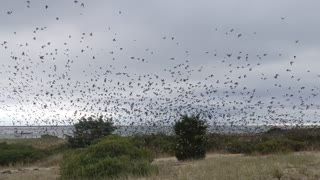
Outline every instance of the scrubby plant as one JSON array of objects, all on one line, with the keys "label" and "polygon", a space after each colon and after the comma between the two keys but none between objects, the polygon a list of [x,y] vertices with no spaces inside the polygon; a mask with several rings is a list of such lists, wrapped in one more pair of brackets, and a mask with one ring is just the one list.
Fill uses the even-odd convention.
[{"label": "scrubby plant", "polygon": [[250,154],[254,152],[255,150],[255,148],[256,142],[247,141],[241,140],[234,140],[229,142],[228,142],[226,146],[226,151],[230,153],[237,153]]},{"label": "scrubby plant", "polygon": [[74,148],[79,148],[88,146],[95,140],[104,137],[108,135],[111,135],[115,128],[113,124],[112,119],[104,119],[102,115],[97,118],[94,116],[92,116],[87,118],[83,117],[74,126],[73,136],[67,136],[68,141],[71,147]]},{"label": "scrubby plant", "polygon": [[48,134],[43,134],[42,136],[41,134],[41,139],[59,139],[59,137],[57,136],[52,135]]},{"label": "scrubby plant", "polygon": [[135,139],[142,141],[144,146],[148,148],[153,152],[155,156],[170,155],[174,155],[175,153],[176,137],[173,135],[168,135],[161,133],[157,134],[143,135],[138,135],[134,136],[134,140]]},{"label": "scrubby plant", "polygon": [[132,176],[140,176],[147,175],[152,172],[153,168],[151,164],[153,158],[150,150],[144,148],[142,142],[128,137],[121,137],[116,135],[112,135],[101,139],[93,143],[92,145],[85,148],[79,149],[74,150],[66,154],[63,162],[61,166],[62,179],[69,179],[90,178],[94,179],[107,178],[112,178]]},{"label": "scrubby plant", "polygon": [[200,118],[200,115],[191,115],[193,116],[183,115],[180,120],[175,123],[174,127],[174,131],[177,137],[177,142],[175,150],[176,159],[181,160],[197,159],[201,159],[205,158],[207,146],[207,138],[206,140],[207,128],[208,126],[206,122]]},{"label": "scrubby plant", "polygon": [[304,143],[295,141],[288,139],[278,138],[280,139],[273,139],[257,144],[256,149],[257,152],[262,154],[279,153],[284,153],[294,151],[298,151],[304,148],[305,144]]},{"label": "scrubby plant", "polygon": [[8,144],[5,142],[1,143],[0,144],[0,165],[2,166],[6,166],[13,165],[17,163],[30,163],[39,160],[47,155],[44,151],[35,148],[31,146],[20,144]]}]

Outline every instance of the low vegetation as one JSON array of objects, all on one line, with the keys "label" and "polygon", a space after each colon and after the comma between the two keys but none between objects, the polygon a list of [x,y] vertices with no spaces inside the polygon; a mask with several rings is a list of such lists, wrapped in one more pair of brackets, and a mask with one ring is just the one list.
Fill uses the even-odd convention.
[{"label": "low vegetation", "polygon": [[153,168],[151,164],[153,159],[151,151],[142,146],[142,143],[138,141],[131,138],[126,137],[122,137],[113,135],[104,138],[92,145],[82,149],[77,149],[70,152],[66,154],[63,162],[61,168],[62,179],[94,178],[111,177],[118,177],[137,176],[141,176],[148,175],[152,172]]},{"label": "low vegetation", "polygon": [[[206,152],[213,152],[239,154],[263,154],[284,153],[302,151],[309,151],[320,150],[320,128],[308,129],[288,129],[286,130],[273,128],[266,132],[257,134],[225,134],[211,133],[206,135],[205,139],[207,140],[206,145]],[[151,135],[139,135],[134,137],[146,143],[143,144],[152,150],[156,155],[158,157],[165,155],[173,157],[177,142],[177,135],[153,134]]]},{"label": "low vegetation", "polygon": [[8,144],[21,144],[31,146],[35,148],[43,150],[47,150],[49,151],[54,149],[58,149],[64,146],[65,146],[67,141],[65,139],[59,138],[55,136],[49,135],[44,135],[40,138],[24,139],[0,139],[0,143],[5,142]]},{"label": "low vegetation", "polygon": [[[292,166],[303,177],[314,179],[320,178],[320,172],[306,170],[306,167],[299,165],[303,164],[310,168],[316,167],[320,169],[320,155],[316,153],[312,154],[297,155],[292,152],[320,150],[320,129],[315,128],[303,129],[284,129],[274,128],[264,133],[252,134],[223,134],[211,133],[207,134],[206,127],[197,116],[184,116],[177,124],[174,135],[161,134],[137,135],[130,137],[122,137],[114,135],[110,135],[114,128],[111,122],[104,129],[98,129],[92,122],[96,123],[97,119],[82,120],[82,126],[78,132],[79,136],[71,137],[65,140],[49,135],[44,135],[38,139],[18,139],[0,140],[0,167],[13,167],[30,164],[39,167],[47,167],[54,170],[55,177],[61,175],[61,179],[110,178],[135,179],[142,176],[148,179],[204,179],[208,178],[215,179],[288,179],[291,175]],[[78,141],[80,137],[86,137],[86,141]],[[207,155],[209,160],[194,160],[202,159]],[[175,156],[177,158],[165,158]],[[99,123],[103,120],[98,118]],[[78,143],[72,145],[73,141]]]},{"label": "low vegetation", "polygon": [[42,150],[37,149],[31,146],[20,144],[8,144],[5,142],[1,143],[0,144],[0,166],[5,166],[14,165],[17,163],[29,163],[34,162],[40,159],[45,157],[47,154]]},{"label": "low vegetation", "polygon": [[135,139],[142,142],[144,146],[150,149],[153,153],[155,157],[159,157],[174,156],[175,154],[176,136],[174,135],[168,135],[160,133],[161,134],[142,135],[137,135],[133,137]]},{"label": "low vegetation", "polygon": [[10,166],[18,164],[23,165],[38,162],[50,156],[54,156],[58,154],[62,153],[67,150],[66,141],[63,139],[50,135],[45,135],[40,138],[36,139],[4,139],[0,140],[0,166]]}]

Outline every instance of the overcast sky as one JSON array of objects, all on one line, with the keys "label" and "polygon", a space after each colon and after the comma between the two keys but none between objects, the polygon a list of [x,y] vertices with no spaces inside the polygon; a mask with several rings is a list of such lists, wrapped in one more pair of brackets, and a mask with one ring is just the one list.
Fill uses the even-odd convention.
[{"label": "overcast sky", "polygon": [[173,122],[181,114],[201,113],[210,123],[227,124],[274,124],[319,123],[320,62],[320,10],[320,1],[314,0],[205,0],[193,1],[189,0],[133,1],[116,0],[112,1],[96,0],[57,0],[53,1],[43,0],[18,1],[2,0],[0,6],[0,125],[73,124],[80,116],[100,113],[113,118],[120,123],[136,123]]}]

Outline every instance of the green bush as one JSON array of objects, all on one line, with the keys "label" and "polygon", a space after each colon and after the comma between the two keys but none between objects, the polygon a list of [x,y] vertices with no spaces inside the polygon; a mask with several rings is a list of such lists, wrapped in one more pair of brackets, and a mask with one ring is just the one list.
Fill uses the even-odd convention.
[{"label": "green bush", "polygon": [[243,141],[237,140],[233,140],[235,141],[228,142],[226,146],[226,151],[230,153],[237,153],[250,154],[254,152],[256,143],[255,142],[247,141],[241,140]]},{"label": "green bush", "polygon": [[1,143],[0,144],[0,165],[2,166],[6,166],[13,165],[17,163],[30,163],[38,160],[46,156],[46,153],[31,146],[24,145],[20,144],[8,144],[5,142]]},{"label": "green bush", "polygon": [[79,148],[89,146],[93,141],[106,136],[111,135],[115,128],[113,125],[112,119],[103,120],[103,116],[99,116],[96,120],[94,115],[93,117],[85,118],[81,118],[78,123],[74,125],[75,130],[73,132],[73,136],[67,136],[68,141],[71,147],[74,148]]},{"label": "green bush", "polygon": [[292,151],[298,151],[304,148],[304,143],[287,139],[273,139],[260,143],[256,146],[256,150],[257,152],[262,154],[277,153],[284,153]]},{"label": "green bush", "polygon": [[102,178],[108,178],[125,177],[129,175],[139,176],[146,175],[152,172],[153,168],[151,164],[153,158],[151,152],[147,149],[143,147],[143,143],[139,141],[132,138],[116,136],[117,135],[112,135],[95,142],[92,145],[82,149],[77,149],[70,152],[65,155],[65,158],[61,166],[62,179],[95,178],[93,179]]},{"label": "green bush", "polygon": [[172,135],[160,134],[152,134],[150,135],[140,135],[134,136],[134,139],[141,141],[145,147],[149,148],[154,154],[155,156],[159,156],[167,154],[168,155],[174,155],[175,153],[176,137]]},{"label": "green bush", "polygon": [[176,122],[174,126],[174,130],[177,137],[177,142],[175,152],[176,158],[179,160],[197,159],[201,159],[205,158],[207,146],[207,141],[206,137],[207,129],[207,125],[205,121],[200,119],[200,115],[196,115],[190,116],[190,117],[186,115],[182,116],[180,121]]}]

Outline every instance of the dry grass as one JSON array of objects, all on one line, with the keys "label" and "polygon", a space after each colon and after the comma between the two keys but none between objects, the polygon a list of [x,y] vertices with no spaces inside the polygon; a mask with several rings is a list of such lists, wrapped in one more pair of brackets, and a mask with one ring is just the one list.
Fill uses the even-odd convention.
[{"label": "dry grass", "polygon": [[59,174],[59,168],[55,167],[53,167],[49,169],[30,170],[25,170],[18,173],[8,174],[1,174],[0,176],[0,180],[54,180],[59,179],[60,175]]},{"label": "dry grass", "polygon": [[34,167],[46,168],[51,167],[58,167],[62,161],[63,159],[63,154],[59,153],[61,154],[55,154],[41,160],[33,163],[28,164],[18,163],[13,166],[8,166],[10,167],[4,166],[0,166],[0,171],[8,169],[9,170],[14,169],[18,169]]},{"label": "dry grass", "polygon": [[[320,179],[320,153],[312,152],[303,152],[305,153],[300,153],[281,155],[253,156],[248,156],[237,154],[209,154],[205,160],[196,161],[178,162],[174,157],[160,158],[157,159],[152,163],[158,167],[158,173],[146,178],[140,178],[140,180],[186,180],[190,179],[209,180],[262,180],[279,179],[283,180],[287,179],[294,180],[299,180],[304,179],[313,180]],[[0,174],[0,179],[17,180],[23,179],[26,180],[51,180],[59,178],[59,164],[62,160],[62,155],[60,154],[49,157],[45,160],[29,165],[28,165],[30,169],[39,169],[37,170],[28,170],[10,174]],[[24,165],[22,166],[17,165],[8,169],[22,169],[27,167]],[[129,179],[137,179],[133,177]]]},{"label": "dry grass", "polygon": [[0,174],[0,180],[54,180],[59,179],[60,175],[59,174],[59,165],[62,161],[63,159],[63,155],[61,154],[57,154],[50,156],[38,162],[37,162],[30,164],[17,164],[13,166],[9,167],[0,167],[0,171],[2,172],[6,170],[10,170],[13,172],[10,174]]},{"label": "dry grass", "polygon": [[162,179],[173,180],[203,179],[204,180],[247,180],[282,179],[320,179],[320,154],[316,153],[304,153],[300,154],[275,155],[261,156],[228,155],[213,154],[209,155],[205,160],[188,162],[178,162],[173,158],[167,158],[159,159],[154,162],[159,168],[159,173],[146,179],[158,180]]}]

